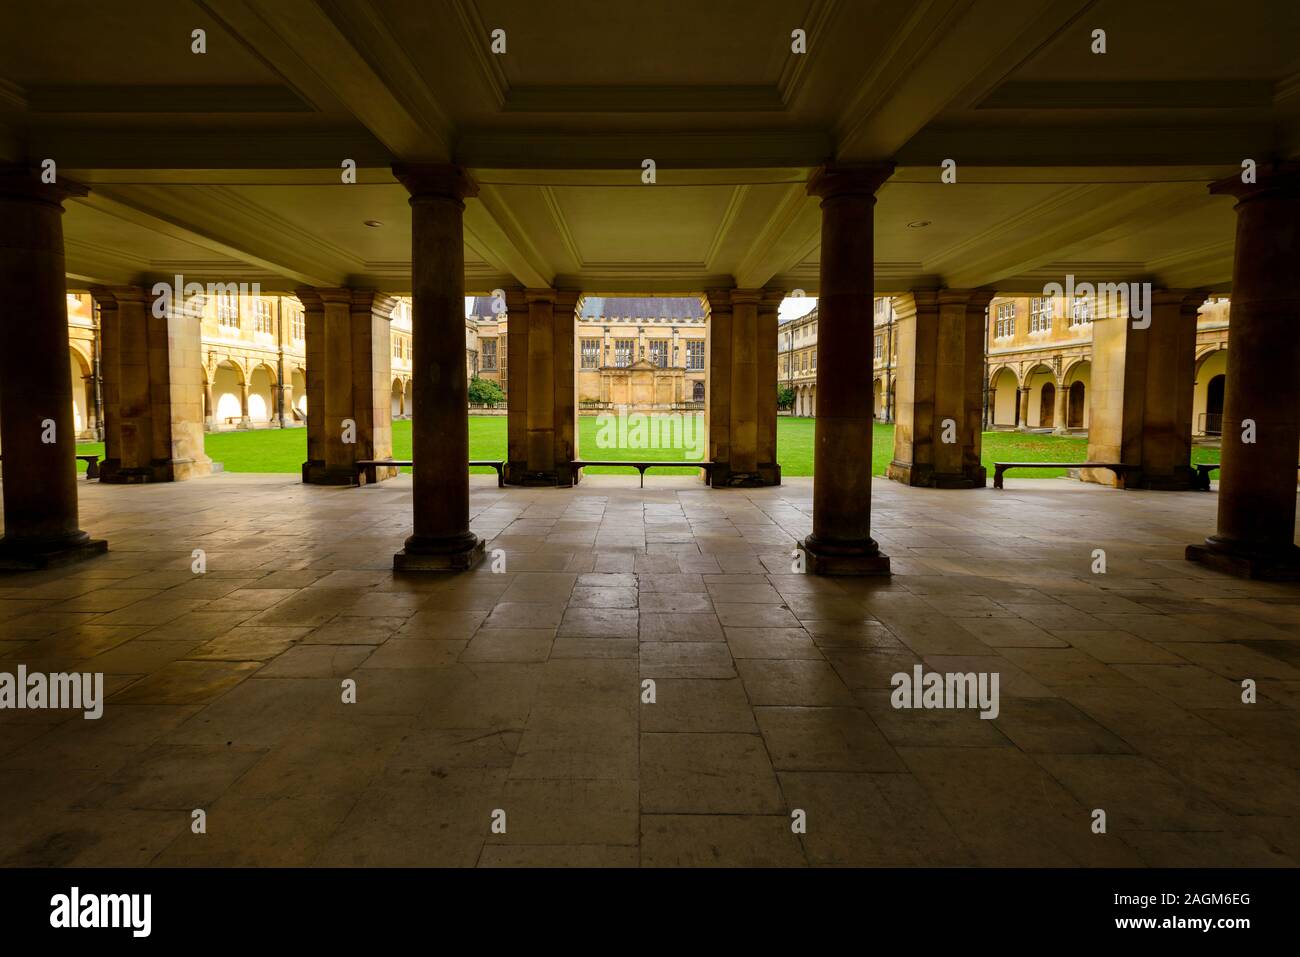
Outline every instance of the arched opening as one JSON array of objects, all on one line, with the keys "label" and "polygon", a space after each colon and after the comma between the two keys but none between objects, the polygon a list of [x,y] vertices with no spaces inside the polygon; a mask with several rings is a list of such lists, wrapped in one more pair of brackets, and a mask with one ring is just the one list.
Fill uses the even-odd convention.
[{"label": "arched opening", "polygon": [[1051,402],[1044,408],[1043,401],[1046,387],[1052,387],[1051,395],[1054,401],[1056,378],[1051,369],[1045,365],[1036,365],[1024,377],[1025,407],[1020,425],[1026,428],[1041,428],[1051,426]]},{"label": "arched opening", "polygon": [[404,404],[406,411],[407,418],[413,418],[413,379],[408,379],[405,385],[405,397]]},{"label": "arched opening", "polygon": [[1226,380],[1225,374],[1219,374],[1212,377],[1207,384],[1207,396],[1204,431],[1207,434],[1221,434],[1222,430],[1224,399],[1224,392]]},{"label": "arched opening", "polygon": [[1063,424],[1066,429],[1088,429],[1090,421],[1090,414],[1088,405],[1088,393],[1091,383],[1091,363],[1085,360],[1077,362],[1066,371],[1061,387],[1066,389],[1065,404],[1065,420]]},{"label": "arched opening", "polygon": [[253,426],[268,425],[271,421],[275,410],[273,390],[274,377],[269,367],[264,364],[255,367],[250,376],[248,407],[248,416]]},{"label": "arched opening", "polygon": [[878,421],[882,421],[884,412],[882,405],[883,391],[882,379],[878,378],[873,381],[873,416]]},{"label": "arched opening", "polygon": [[93,400],[90,395],[93,386],[91,382],[88,363],[77,349],[73,348],[70,351],[70,361],[73,407],[73,417],[75,434],[80,438],[91,438],[91,411],[93,407]]},{"label": "arched opening", "polygon": [[1198,362],[1193,395],[1193,434],[1218,436],[1222,431],[1223,401],[1227,367],[1227,349],[1217,348],[1203,355]]},{"label": "arched opening", "polygon": [[306,417],[307,407],[307,396],[304,371],[300,369],[294,369],[291,378],[293,418],[297,421],[304,422]]},{"label": "arched opening", "polygon": [[394,379],[390,390],[391,406],[391,416],[394,418],[401,418],[405,413],[405,397],[403,385],[400,379]]},{"label": "arched opening", "polygon": [[1040,427],[1049,428],[1054,427],[1054,421],[1056,394],[1055,383],[1047,382],[1042,384],[1040,391],[1038,423]]},{"label": "arched opening", "polygon": [[242,375],[233,363],[226,361],[217,366],[213,376],[212,389],[213,400],[215,404],[214,427],[218,429],[238,428],[242,418]]},{"label": "arched opening", "polygon": [[701,380],[693,383],[692,396],[692,402],[701,403],[705,402],[706,391],[704,382]]},{"label": "arched opening", "polygon": [[1014,372],[1009,368],[1004,367],[993,375],[990,387],[991,392],[990,403],[992,412],[991,423],[994,427],[1014,427],[1017,421],[1019,382]]},{"label": "arched opening", "polygon": [[1086,387],[1082,381],[1076,380],[1069,386],[1068,402],[1067,427],[1072,429],[1084,427],[1086,408]]}]

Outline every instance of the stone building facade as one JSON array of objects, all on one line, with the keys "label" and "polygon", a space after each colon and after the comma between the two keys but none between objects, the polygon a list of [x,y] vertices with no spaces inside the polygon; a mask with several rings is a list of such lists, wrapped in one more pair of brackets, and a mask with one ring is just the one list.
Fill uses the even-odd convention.
[{"label": "stone building facade", "polygon": [[[815,417],[817,393],[817,346],[818,310],[815,306],[810,312],[783,321],[780,326],[778,345],[778,368],[780,385],[793,390],[794,396],[791,414],[797,417]],[[873,396],[873,414],[878,421],[892,421],[896,392],[894,381],[897,357],[896,316],[893,300],[888,297],[877,297],[874,301],[873,317],[874,331],[872,384]]]}]

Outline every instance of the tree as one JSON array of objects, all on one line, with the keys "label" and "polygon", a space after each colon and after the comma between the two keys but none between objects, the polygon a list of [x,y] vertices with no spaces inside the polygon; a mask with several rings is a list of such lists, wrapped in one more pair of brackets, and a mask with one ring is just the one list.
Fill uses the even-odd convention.
[{"label": "tree", "polygon": [[505,395],[496,383],[475,376],[470,379],[468,390],[468,399],[471,404],[493,406],[505,400]]},{"label": "tree", "polygon": [[777,391],[777,404],[779,410],[788,410],[793,407],[795,396],[793,389],[783,386],[778,386]]}]

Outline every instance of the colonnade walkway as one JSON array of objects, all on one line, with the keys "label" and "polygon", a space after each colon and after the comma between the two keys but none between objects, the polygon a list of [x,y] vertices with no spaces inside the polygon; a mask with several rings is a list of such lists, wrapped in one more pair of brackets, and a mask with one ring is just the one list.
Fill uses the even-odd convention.
[{"label": "colonnade walkway", "polygon": [[[108,700],[98,721],[67,711],[0,710],[0,863],[32,865],[718,865],[1282,865],[1300,863],[1300,599],[1294,586],[1228,577],[1184,559],[1184,547],[1213,525],[1218,493],[1122,491],[1063,481],[1009,480],[1006,491],[916,489],[876,479],[872,532],[892,561],[892,577],[830,578],[791,574],[791,552],[812,529],[812,479],[789,479],[780,487],[712,491],[689,479],[591,476],[576,490],[497,488],[493,477],[471,478],[470,528],[486,541],[486,561],[459,576],[395,574],[392,559],[410,532],[411,476],[361,490],[304,485],[298,475],[219,475],[194,483],[81,487],[81,515],[112,547],[101,559],[0,580],[0,655],[12,670],[104,672]],[[984,720],[977,709],[894,709],[890,683],[919,664],[926,672],[999,674],[998,717]],[[1243,679],[1256,682],[1257,702],[1243,704]],[[193,811],[206,812],[206,834],[193,834]],[[345,679],[355,681],[355,703],[343,704]]]}]

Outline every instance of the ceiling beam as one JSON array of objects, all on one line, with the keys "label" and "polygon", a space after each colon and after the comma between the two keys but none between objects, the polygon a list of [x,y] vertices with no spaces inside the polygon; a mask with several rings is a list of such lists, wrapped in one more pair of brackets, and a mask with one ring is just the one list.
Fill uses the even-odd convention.
[{"label": "ceiling beam", "polygon": [[311,0],[195,0],[293,88],[304,99],[326,113],[332,103],[340,104],[392,152],[394,158],[408,162],[446,162],[451,154],[446,118],[378,14],[365,0],[352,0],[346,5],[336,6],[333,18],[322,3]]},{"label": "ceiling beam", "polygon": [[836,125],[837,157],[841,162],[891,160],[912,137],[952,105],[970,105],[996,87],[1093,4],[1097,0],[921,0],[886,51],[869,70]]},{"label": "ceiling beam", "polygon": [[170,238],[181,240],[239,262],[282,276],[302,285],[330,287],[343,285],[358,262],[340,261],[338,255],[322,255],[322,245],[307,234],[251,207],[220,187],[182,193],[162,187],[133,187],[130,191],[99,188],[73,201]]}]

